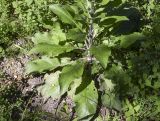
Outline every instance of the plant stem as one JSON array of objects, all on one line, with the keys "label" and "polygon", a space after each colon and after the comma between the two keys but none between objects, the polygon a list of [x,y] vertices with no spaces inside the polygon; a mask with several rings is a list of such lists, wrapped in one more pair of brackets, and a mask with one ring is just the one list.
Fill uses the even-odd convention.
[{"label": "plant stem", "polygon": [[94,30],[93,23],[94,9],[94,2],[96,1],[92,0],[91,3],[91,8],[88,8],[89,14],[90,15],[89,22],[89,27],[87,37],[85,41],[86,51],[87,49],[87,61],[90,62],[92,61],[91,52],[90,54],[90,49],[94,41]]}]

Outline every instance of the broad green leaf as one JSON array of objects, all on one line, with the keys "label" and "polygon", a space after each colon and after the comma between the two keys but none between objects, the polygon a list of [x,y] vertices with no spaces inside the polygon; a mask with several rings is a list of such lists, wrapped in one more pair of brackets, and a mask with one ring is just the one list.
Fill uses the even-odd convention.
[{"label": "broad green leaf", "polygon": [[84,11],[82,12],[86,12],[86,11],[90,5],[89,1],[87,0],[76,0],[74,1],[78,4],[76,5]]},{"label": "broad green leaf", "polygon": [[123,1],[121,0],[110,0],[110,2],[106,4],[110,7],[116,7],[120,5]]},{"label": "broad green leaf", "polygon": [[145,79],[145,86],[152,87],[151,80],[147,79]]},{"label": "broad green leaf", "polygon": [[0,54],[3,50],[3,49],[0,45]]},{"label": "broad green leaf", "polygon": [[25,0],[25,1],[29,7],[33,2],[33,0]]},{"label": "broad green leaf", "polygon": [[57,4],[53,4],[55,5],[51,5],[50,8],[52,11],[54,13],[60,18],[62,22],[73,25],[77,25],[75,26],[81,30],[81,28],[78,24],[66,9],[62,8],[64,7]]},{"label": "broad green leaf", "polygon": [[137,113],[140,109],[142,107],[139,105],[138,105],[134,107],[134,109]]},{"label": "broad green leaf", "polygon": [[88,9],[89,5],[89,1],[87,0],[77,0],[75,1],[77,6],[78,6],[79,10],[79,11],[83,11],[83,15],[88,18],[89,16]]},{"label": "broad green leaf", "polygon": [[101,64],[105,69],[108,63],[108,59],[111,53],[110,47],[109,49],[108,46],[104,45],[98,45],[100,46],[95,46],[91,47],[91,52],[95,57]]},{"label": "broad green leaf", "polygon": [[41,33],[40,34],[39,32],[35,34],[33,38],[32,36],[32,42],[33,40],[34,44],[45,43],[54,44],[54,41],[52,39],[52,35],[51,34],[47,32]]},{"label": "broad green leaf", "polygon": [[72,83],[69,88],[71,89],[68,91],[68,96],[72,98],[73,100],[73,98],[76,93],[76,89],[81,85],[82,81],[82,76],[81,78],[75,79]]},{"label": "broad green leaf", "polygon": [[42,59],[38,59],[33,61],[28,62],[26,65],[26,73],[29,74],[35,72],[41,73],[42,72],[46,70],[51,70],[55,68],[60,65],[60,63],[58,59],[56,58],[51,59],[47,57],[42,57]]},{"label": "broad green leaf", "polygon": [[65,66],[62,70],[62,73],[60,74],[59,81],[60,86],[61,94],[64,94],[67,90],[68,92],[68,89],[72,82],[76,79],[78,79],[82,76],[84,68],[84,63],[82,62],[83,63],[79,62],[78,62],[74,63],[75,64]]},{"label": "broad green leaf", "polygon": [[135,33],[128,35],[123,35],[119,37],[119,40],[121,40],[120,46],[123,48],[127,48],[128,47],[134,43],[138,40],[141,40],[145,38],[145,36],[143,34],[135,32]]},{"label": "broad green leaf", "polygon": [[121,111],[121,107],[122,109],[121,104],[121,103],[119,99],[118,100],[118,96],[117,98],[114,93],[108,92],[107,92],[103,95],[102,96],[102,104],[107,107],[110,108],[117,109],[115,110]]},{"label": "broad green leaf", "polygon": [[63,66],[73,63],[73,61],[71,61],[71,58],[65,57],[64,58],[60,58],[61,67],[62,66]]},{"label": "broad green leaf", "polygon": [[102,92],[106,92],[104,93],[106,94],[102,95],[102,104],[107,107],[112,108],[119,110],[121,110],[121,104],[119,100],[114,94],[114,93],[111,92],[114,90],[115,83],[114,85],[111,80],[106,78],[102,75],[101,76],[100,85],[100,89]]},{"label": "broad green leaf", "polygon": [[66,39],[66,34],[61,31],[63,30],[55,30],[57,31],[52,31],[53,37],[52,35],[52,40],[53,40],[55,44],[59,44],[59,42],[67,40]]},{"label": "broad green leaf", "polygon": [[[156,90],[160,88],[160,84],[159,80],[155,82],[154,83],[153,88]],[[158,73],[158,75],[159,75],[159,74]]]},{"label": "broad green leaf", "polygon": [[94,31],[94,35],[95,39],[103,30],[103,27],[101,27],[97,24],[93,24]]},{"label": "broad green leaf", "polygon": [[76,88],[76,92],[75,93],[76,95],[83,91],[85,88],[86,90],[86,88],[92,81],[92,74],[91,73],[92,69],[90,65],[88,64],[86,64],[84,68],[84,71],[82,77],[82,81],[80,85]]},{"label": "broad green leaf", "polygon": [[101,65],[97,64],[100,62],[93,61],[92,64],[91,72],[93,72],[90,74],[94,75],[98,73],[100,73],[98,72],[102,69]]},{"label": "broad green leaf", "polygon": [[88,120],[95,114],[98,101],[98,95],[97,90],[95,86],[93,80],[84,90],[79,93],[75,95],[74,96],[74,101],[76,105],[75,108],[76,114],[80,120],[81,119],[84,118],[88,116],[89,117],[85,120]]},{"label": "broad green leaf", "polygon": [[67,46],[56,45],[52,44],[42,43],[41,44],[37,44],[34,48],[30,50],[29,54],[36,53],[38,53],[48,55],[54,57],[54,56],[58,56],[58,55],[63,53],[72,51],[74,48],[75,47]]},{"label": "broad green leaf", "polygon": [[78,8],[78,6],[77,6],[73,4],[74,5],[64,5],[63,8],[65,9],[73,16],[77,15],[79,11]]},{"label": "broad green leaf", "polygon": [[115,84],[113,84],[111,80],[103,77],[103,75],[100,81],[100,89],[103,91],[113,91]]},{"label": "broad green leaf", "polygon": [[82,33],[79,29],[75,28],[74,29],[70,29],[67,34],[67,39],[73,40],[79,42],[84,42],[86,37],[86,34]]},{"label": "broad green leaf", "polygon": [[[102,14],[102,12],[106,9],[104,8],[99,8],[95,10],[95,14],[97,15]],[[101,18],[100,15],[99,17]],[[105,14],[104,13],[104,15],[105,15]]]},{"label": "broad green leaf", "polygon": [[58,71],[54,73],[49,74],[51,75],[47,74],[44,76],[45,84],[40,86],[37,88],[38,92],[42,95],[44,99],[49,99],[47,98],[52,97],[54,99],[60,98],[61,94],[60,96],[60,91],[59,80],[58,82],[60,71]]},{"label": "broad green leaf", "polygon": [[135,114],[135,112],[134,108],[131,103],[130,103],[128,99],[127,100],[126,98],[125,103],[127,107],[127,111],[125,111],[125,116],[129,117]]},{"label": "broad green leaf", "polygon": [[125,21],[130,20],[125,16],[107,16],[109,17],[105,17],[101,18],[100,22],[102,26],[111,25],[115,23],[122,22],[120,21]]},{"label": "broad green leaf", "polygon": [[71,16],[69,12],[60,5],[56,4],[52,5],[51,4],[50,8],[53,12],[54,13],[65,23],[71,24],[75,24],[75,21],[74,21],[72,16]]},{"label": "broad green leaf", "polygon": [[125,16],[112,16],[110,17],[116,19],[115,23],[116,22],[127,21],[130,20]]},{"label": "broad green leaf", "polygon": [[105,5],[109,3],[111,1],[109,0],[102,0],[101,5]]},{"label": "broad green leaf", "polygon": [[[17,8],[18,6],[18,1],[14,1],[12,2],[13,8]],[[15,9],[15,11],[16,11],[16,10]]]},{"label": "broad green leaf", "polygon": [[[148,79],[145,80],[145,85],[152,88],[156,90],[160,88],[160,82],[158,81],[154,81],[154,83],[152,83],[152,81]],[[159,75],[159,74],[158,73],[158,75]]]},{"label": "broad green leaf", "polygon": [[[113,80],[116,85],[118,86],[115,86],[119,88],[116,88],[119,93],[122,94],[126,93],[127,90],[128,92],[128,85],[131,84],[131,78],[127,72],[125,71],[124,70],[122,65],[118,64],[112,64],[112,66],[109,70],[105,70],[104,73],[105,78]],[[134,87],[129,90],[132,90],[136,87]]]},{"label": "broad green leaf", "polygon": [[100,115],[96,118],[96,120],[94,121],[104,121],[105,118]]},{"label": "broad green leaf", "polygon": [[62,30],[58,29],[54,30],[50,31],[52,32],[37,33],[36,33],[34,37],[32,37],[32,42],[33,40],[34,44],[46,43],[51,44],[57,44],[62,41],[65,41],[66,40],[66,36],[65,33],[62,32]]}]

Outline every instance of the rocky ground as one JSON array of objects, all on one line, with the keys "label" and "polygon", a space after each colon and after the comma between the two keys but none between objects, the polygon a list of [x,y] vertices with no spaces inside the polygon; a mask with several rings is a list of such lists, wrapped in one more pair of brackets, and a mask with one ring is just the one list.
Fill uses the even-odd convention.
[{"label": "rocky ground", "polygon": [[[40,85],[44,83],[43,76],[29,76],[25,75],[25,64],[31,59],[27,56],[22,55],[15,58],[4,58],[3,61],[0,62],[0,68],[3,72],[4,74],[4,78],[0,80],[0,84],[3,85],[9,86],[14,85],[18,88],[16,89],[22,92],[21,96],[26,97],[28,102],[25,102],[28,109],[29,109],[32,111],[36,110],[38,109],[43,111],[44,112],[48,112],[48,113],[47,115],[47,116],[42,117],[47,120],[51,120],[47,118],[56,118],[56,120],[60,119],[61,118],[67,118],[67,121],[70,116],[68,115],[72,115],[70,111],[70,114],[66,114],[69,112],[61,112],[61,108],[62,109],[64,105],[72,106],[71,103],[71,99],[67,98],[63,101],[60,103],[58,100],[50,98],[46,101],[45,102],[42,96],[37,94],[36,87],[38,87],[38,85]],[[69,107],[71,112],[72,107]],[[51,115],[52,113],[54,115]],[[48,116],[49,113],[50,115]],[[12,98],[11,96],[10,98]]]},{"label": "rocky ground", "polygon": [[[37,109],[43,112],[46,112],[44,116],[41,115],[43,119],[48,121],[53,120],[53,118],[58,121],[59,120],[63,118],[64,121],[68,121],[72,114],[72,107],[73,107],[71,99],[68,98],[68,97],[63,101],[62,102],[56,99],[49,98],[47,101],[43,99],[43,97],[37,93],[36,88],[44,83],[43,76],[44,75],[29,76],[25,74],[25,64],[32,59],[28,56],[24,54],[20,54],[13,57],[7,57],[9,58],[4,57],[0,62],[0,70],[2,71],[3,75],[3,77],[0,77],[0,87],[4,86],[7,87],[12,87],[12,86],[18,91],[15,91],[15,93],[20,92],[21,97],[25,98],[24,99],[24,110],[26,109],[32,111],[30,112],[37,110]],[[69,109],[69,112],[61,111],[66,104]],[[8,98],[19,98],[15,96],[18,94],[16,94],[15,95]],[[1,97],[3,95],[1,94],[0,94]],[[20,43],[23,44],[25,43]]]}]

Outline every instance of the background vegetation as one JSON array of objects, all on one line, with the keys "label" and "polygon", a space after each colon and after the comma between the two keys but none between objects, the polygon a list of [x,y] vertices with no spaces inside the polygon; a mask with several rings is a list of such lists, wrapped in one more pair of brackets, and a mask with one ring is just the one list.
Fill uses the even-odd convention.
[{"label": "background vegetation", "polygon": [[[26,64],[26,72],[35,76],[44,76],[45,84],[40,86],[33,91],[35,95],[41,94],[46,101],[50,97],[55,98],[66,97],[66,91],[69,96],[72,94],[75,105],[72,110],[73,115],[66,113],[70,119],[65,120],[86,120],[109,121],[160,121],[160,64],[159,58],[160,44],[159,38],[160,40],[160,5],[158,1],[154,0],[114,0],[112,3],[107,0],[100,0],[96,1],[95,8],[99,17],[95,22],[94,29],[98,32],[95,45],[96,47],[92,49],[92,53],[98,61],[92,63],[92,71],[90,76],[97,79],[97,75],[103,75],[100,82],[92,81],[92,83],[84,85],[81,88],[80,95],[86,89],[85,86],[91,87],[88,92],[84,92],[89,96],[85,98],[81,95],[78,97],[74,96],[73,88],[80,85],[74,85],[69,82],[82,76],[83,79],[87,75],[82,75],[82,68],[84,65],[84,70],[90,70],[87,65],[88,61],[84,64],[75,61],[88,56],[84,47],[85,43],[79,40],[89,36],[88,35],[90,27],[90,18],[88,17],[91,13],[88,14],[83,7],[87,5],[86,0],[75,1],[71,0],[66,1],[60,0],[0,0],[0,52],[1,64],[4,60],[4,58],[17,58],[19,54],[28,55],[28,51],[39,54],[30,55],[32,58],[30,62]],[[8,79],[2,67],[0,69],[0,94],[0,121],[15,121],[22,120],[26,121],[41,120],[63,120],[61,119],[48,119],[43,117],[44,115],[50,118],[50,116],[39,109],[32,111],[30,110],[30,106],[27,105],[33,95],[23,95],[21,91],[20,87],[14,79],[9,79],[13,84],[9,84],[4,81]],[[54,49],[47,50],[38,45],[39,43],[48,44],[55,44],[59,51],[54,56]],[[65,10],[68,11],[73,19],[67,19],[62,17],[56,10],[61,10],[62,5]],[[52,82],[53,78],[58,81],[59,73],[61,82],[60,88],[56,81]],[[57,67],[52,64],[58,65],[59,63],[55,58],[59,58],[61,66]],[[84,100],[90,98],[94,100],[86,102]],[[61,4],[55,9],[54,4]],[[77,46],[78,46],[80,50],[72,49]],[[104,53],[100,58],[97,54]],[[66,48],[59,49],[63,46],[68,46]],[[84,32],[78,32],[80,28]],[[68,79],[68,83],[62,81]],[[73,21],[78,22],[78,25],[74,23]],[[59,88],[63,89],[59,93]],[[58,40],[58,42],[52,41],[53,40]],[[103,15],[106,11],[107,15]],[[56,85],[53,89],[53,84]],[[74,45],[71,47],[67,45]],[[95,48],[100,46],[101,48]],[[83,73],[89,73],[85,71]],[[17,112],[16,114],[12,112]]]}]

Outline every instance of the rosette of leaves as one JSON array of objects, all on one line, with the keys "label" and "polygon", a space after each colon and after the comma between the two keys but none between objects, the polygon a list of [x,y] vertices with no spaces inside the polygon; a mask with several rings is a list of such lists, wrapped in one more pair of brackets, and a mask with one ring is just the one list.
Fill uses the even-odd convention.
[{"label": "rosette of leaves", "polygon": [[[123,0],[116,0],[112,1],[108,0],[91,0],[93,1],[85,0],[76,0],[73,2],[68,1],[69,4],[54,4],[49,7],[52,12],[56,15],[55,20],[52,31],[48,32],[40,33],[36,33],[32,40],[35,45],[29,53],[32,54],[32,53],[39,54],[40,58],[29,62],[26,66],[26,74],[37,73],[46,73],[50,72],[50,75],[46,74],[45,77],[45,81],[46,83],[38,88],[39,92],[46,98],[52,97],[53,98],[59,98],[63,95],[66,94],[72,98],[75,104],[75,109],[78,120],[91,120],[96,112],[99,106],[99,99],[102,103],[102,104],[110,108],[114,108],[120,110],[119,100],[117,99],[116,95],[112,94],[114,91],[114,85],[110,79],[105,78],[104,73],[106,71],[112,49],[115,45],[114,43],[120,40],[121,42],[120,46],[126,48],[130,46],[133,42],[129,39],[135,36],[134,42],[138,39],[137,35],[141,37],[138,33],[134,33],[130,35],[117,37],[116,41],[110,41],[110,37],[120,23],[124,21],[128,21],[128,18],[124,16],[119,16],[109,13],[116,8],[117,8],[123,4]],[[100,95],[99,91],[104,92],[104,95]]]}]

